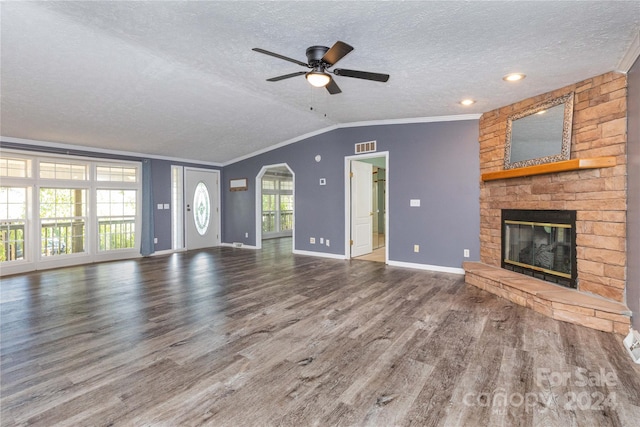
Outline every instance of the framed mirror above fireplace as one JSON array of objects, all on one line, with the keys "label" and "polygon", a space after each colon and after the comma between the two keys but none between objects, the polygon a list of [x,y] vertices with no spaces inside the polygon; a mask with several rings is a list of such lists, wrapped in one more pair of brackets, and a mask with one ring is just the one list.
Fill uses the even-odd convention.
[{"label": "framed mirror above fireplace", "polygon": [[572,92],[563,96],[542,102],[508,117],[507,122],[504,161],[504,169],[511,169],[569,160],[570,156],[574,93]]}]

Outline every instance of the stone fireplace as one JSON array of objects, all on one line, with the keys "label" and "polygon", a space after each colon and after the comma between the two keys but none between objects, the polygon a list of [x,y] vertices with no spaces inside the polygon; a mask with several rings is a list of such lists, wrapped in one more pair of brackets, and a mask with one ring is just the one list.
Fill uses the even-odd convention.
[{"label": "stone fireplace", "polygon": [[[467,282],[554,318],[602,330],[626,334],[629,327],[630,313],[625,303],[626,269],[626,208],[627,204],[626,185],[627,164],[626,155],[627,134],[626,75],[611,72],[483,114],[480,120],[480,173],[484,176],[503,171],[506,128],[509,116],[541,102],[573,92],[575,97],[573,115],[570,160],[607,158],[610,163],[605,167],[559,171],[549,170],[540,174],[516,176],[502,179],[480,180],[480,262],[463,263]],[[569,283],[553,284],[530,271],[524,274],[504,268],[502,213],[513,210],[546,211],[575,211],[575,223],[571,238],[575,240],[575,249],[568,259],[560,253],[557,263],[573,263]],[[542,241],[548,233],[535,227],[522,233],[530,233],[535,245],[536,232]],[[548,251],[537,264],[548,263],[557,252]],[[520,247],[512,257],[527,256],[526,247]],[[534,265],[532,270],[538,273],[546,267]],[[567,239],[564,234],[561,238],[563,246]]]}]

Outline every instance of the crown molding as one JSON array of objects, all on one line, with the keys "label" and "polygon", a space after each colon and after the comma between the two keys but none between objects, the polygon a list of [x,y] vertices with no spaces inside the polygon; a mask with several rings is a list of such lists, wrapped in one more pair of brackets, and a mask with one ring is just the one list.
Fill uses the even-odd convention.
[{"label": "crown molding", "polygon": [[371,126],[408,124],[474,120],[478,120],[482,114],[465,114],[463,115],[455,115],[398,119],[353,122],[334,125],[301,135],[296,137],[270,146],[236,158],[223,163],[179,158],[142,153],[107,149],[85,146],[11,137],[0,135],[0,141],[13,143],[42,148],[54,148],[59,150],[78,151],[85,151],[89,153],[96,153],[130,157],[139,158],[147,158],[216,167],[224,167],[241,161],[303,140],[338,129]]},{"label": "crown molding", "polygon": [[300,141],[338,129],[345,128],[372,126],[407,124],[455,121],[478,120],[482,114],[467,114],[463,115],[456,115],[412,118],[402,119],[395,119],[354,122],[334,125],[301,135],[296,137],[276,144],[253,152],[233,159],[223,163],[223,166],[227,166],[256,156]]},{"label": "crown molding", "polygon": [[67,150],[71,152],[85,151],[89,154],[95,153],[138,158],[143,159],[147,158],[152,159],[171,161],[206,166],[222,167],[222,163],[179,158],[142,153],[125,151],[107,149],[78,145],[60,143],[45,141],[2,136],[0,134],[0,141],[3,142],[13,143],[40,148],[52,148],[60,150]]},{"label": "crown molding", "polygon": [[627,74],[640,55],[640,28],[636,33],[627,51],[618,64],[615,70]]}]

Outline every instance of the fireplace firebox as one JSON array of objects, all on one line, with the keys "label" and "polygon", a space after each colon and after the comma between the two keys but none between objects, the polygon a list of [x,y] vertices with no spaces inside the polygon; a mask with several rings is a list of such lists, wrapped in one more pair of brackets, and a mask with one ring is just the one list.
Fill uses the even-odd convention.
[{"label": "fireplace firebox", "polygon": [[576,211],[562,210],[520,210],[504,209],[502,213],[502,268],[572,288],[577,288],[576,249],[576,235],[575,231],[576,217]]}]

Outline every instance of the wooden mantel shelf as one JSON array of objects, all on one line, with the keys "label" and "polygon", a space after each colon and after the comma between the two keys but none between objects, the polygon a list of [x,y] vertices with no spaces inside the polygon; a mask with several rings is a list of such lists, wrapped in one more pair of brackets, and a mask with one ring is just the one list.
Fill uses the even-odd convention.
[{"label": "wooden mantel shelf", "polygon": [[616,166],[616,158],[612,156],[606,157],[589,158],[579,159],[574,159],[563,161],[526,167],[485,173],[481,175],[482,181],[488,181],[513,178],[545,174],[588,169],[611,167]]}]

